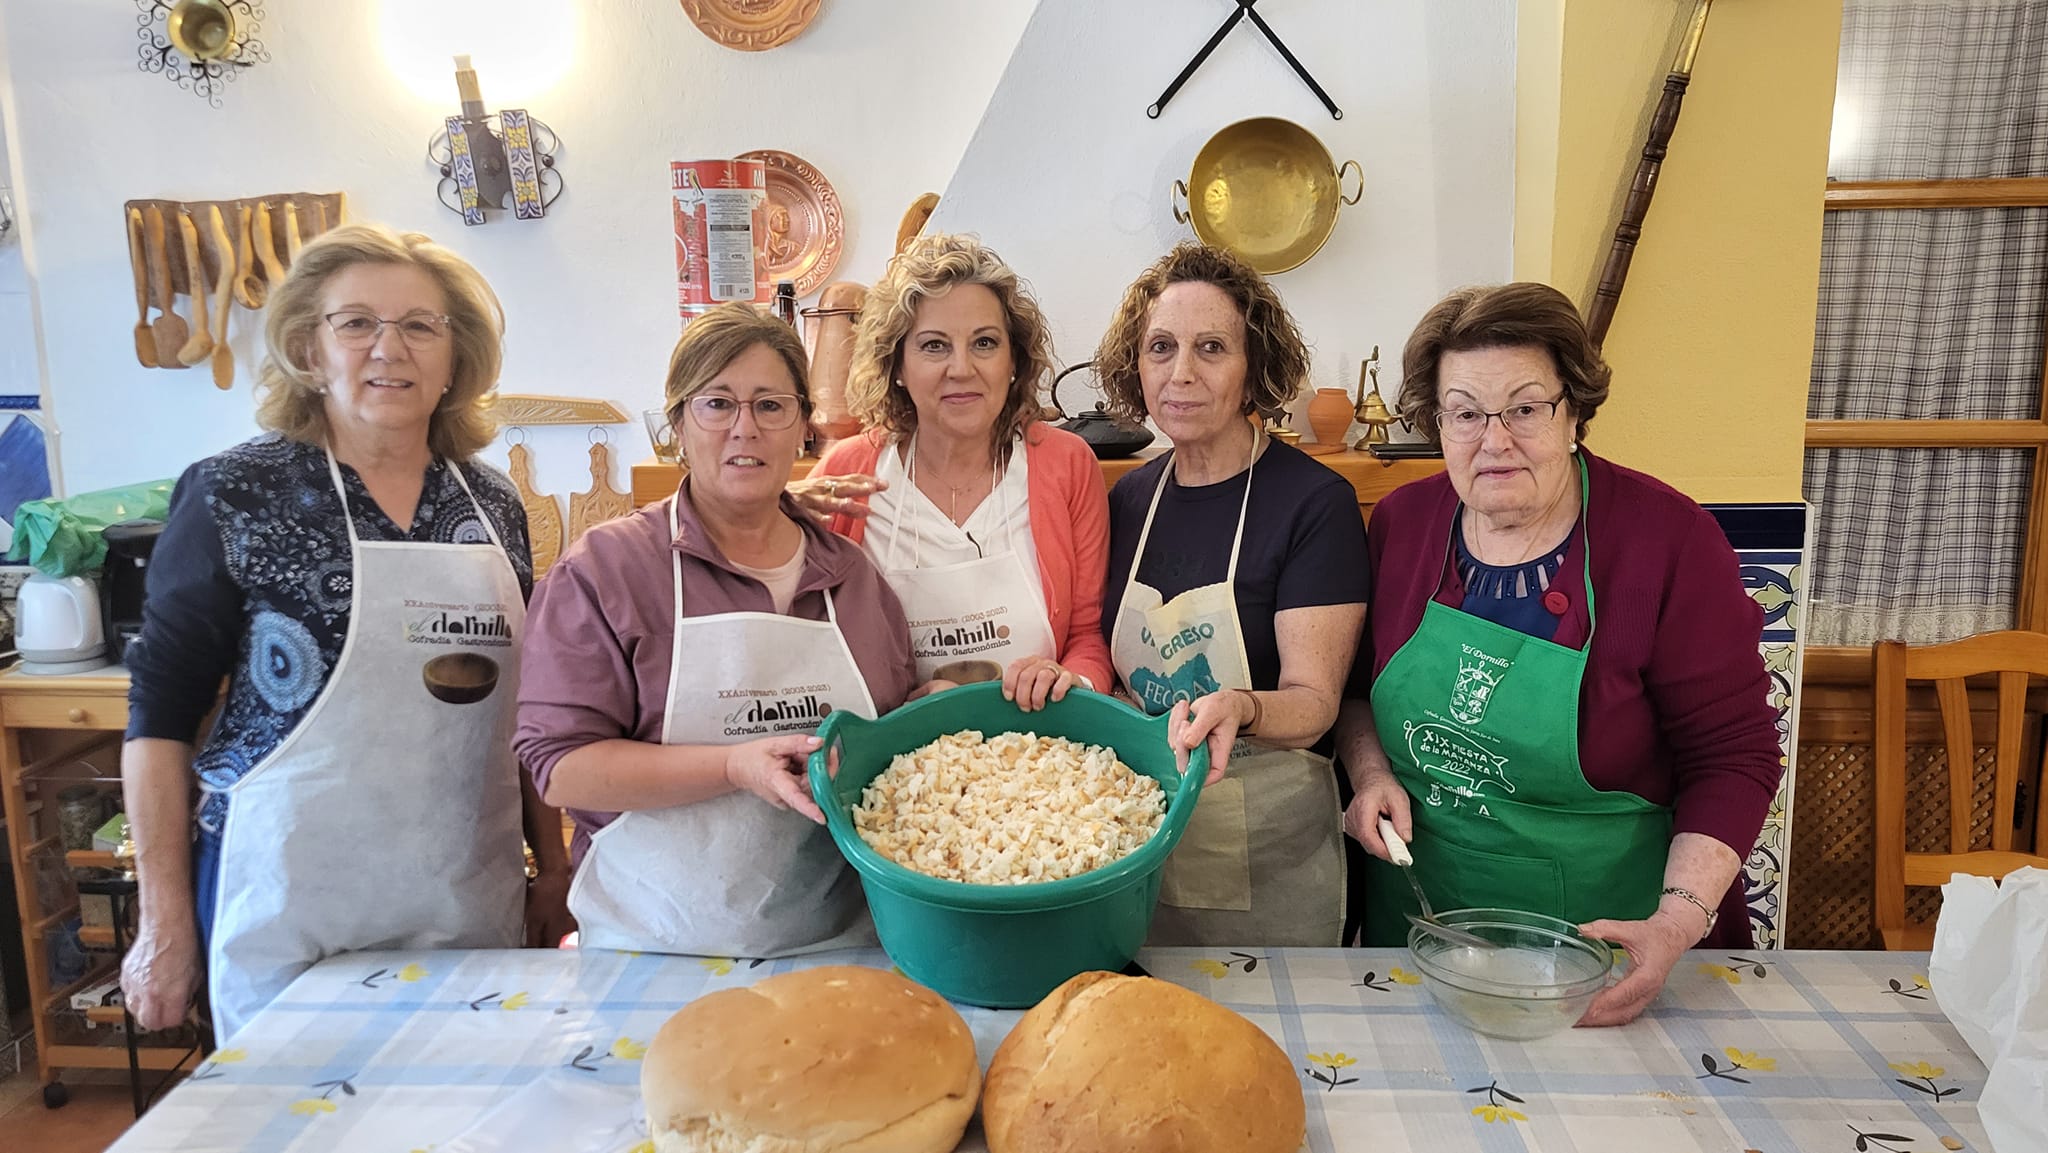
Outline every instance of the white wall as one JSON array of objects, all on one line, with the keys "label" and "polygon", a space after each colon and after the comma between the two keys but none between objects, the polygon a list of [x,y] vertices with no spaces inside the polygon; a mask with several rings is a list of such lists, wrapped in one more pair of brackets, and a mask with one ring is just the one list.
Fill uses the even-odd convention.
[{"label": "white wall", "polygon": [[[16,200],[30,243],[0,253],[3,262],[24,251],[39,296],[47,350],[47,386],[65,486],[74,493],[164,475],[253,433],[251,385],[259,318],[237,309],[231,338],[242,374],[233,393],[215,391],[205,371],[142,370],[132,358],[133,301],[121,204],[132,197],[229,198],[298,190],[347,192],[352,216],[430,232],[476,263],[499,291],[510,319],[505,391],[609,397],[634,413],[657,402],[667,355],[678,334],[666,164],[772,146],[806,157],[832,180],[847,211],[848,245],[835,277],[871,281],[889,256],[899,215],[919,193],[943,190],[1030,13],[1033,0],[829,0],[805,34],[771,53],[739,53],[711,44],[672,0],[356,0],[340,3],[270,0],[262,35],[273,58],[228,85],[218,110],[137,67],[133,0],[0,0],[0,86],[11,86]],[[423,143],[456,104],[451,68],[436,64],[421,78],[394,69],[386,39],[421,39],[468,11],[482,24],[531,17],[534,67],[493,66],[481,48],[445,42],[445,52],[476,51],[487,105],[523,105],[562,134],[567,193],[541,223],[501,219],[470,229],[437,203]],[[533,431],[539,488],[563,495],[589,487],[584,428]],[[616,428],[615,487],[626,488],[625,464],[648,453],[638,426]],[[554,59],[567,60],[560,78],[544,88],[523,82]],[[19,363],[18,333],[0,329],[0,367]],[[502,43],[498,33],[478,31],[478,43]]]},{"label": "white wall", "polygon": [[1175,242],[1194,234],[1171,216],[1171,188],[1210,136],[1230,122],[1261,115],[1283,116],[1314,131],[1338,162],[1356,158],[1364,168],[1367,189],[1359,205],[1342,208],[1329,243],[1309,263],[1273,279],[1315,348],[1314,385],[1353,388],[1361,360],[1376,342],[1382,347],[1381,379],[1389,398],[1398,390],[1400,348],[1422,311],[1453,286],[1507,279],[1511,269],[1515,93],[1513,0],[1285,0],[1257,8],[1345,113],[1335,122],[1249,20],[1235,28],[1155,121],[1143,114],[1230,10],[1227,2],[1042,0],[933,219],[933,227],[978,232],[1030,281],[1051,316],[1062,361],[1088,360],[1127,282]]}]

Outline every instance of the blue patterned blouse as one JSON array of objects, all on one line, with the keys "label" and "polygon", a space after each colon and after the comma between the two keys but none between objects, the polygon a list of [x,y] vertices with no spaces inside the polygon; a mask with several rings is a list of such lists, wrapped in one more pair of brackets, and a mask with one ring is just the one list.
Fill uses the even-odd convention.
[{"label": "blue patterned blouse", "polygon": [[[128,737],[193,741],[224,676],[230,681],[221,715],[193,766],[208,789],[223,789],[244,775],[292,731],[319,693],[341,652],[349,629],[353,572],[349,534],[321,449],[270,434],[193,464],[179,480],[148,568],[145,625],[124,659],[132,675]],[[443,460],[431,463],[410,531],[402,530],[379,508],[352,467],[340,466],[349,512],[362,540],[490,544],[475,504],[491,517],[525,591],[531,592],[532,574],[525,513],[517,491],[505,475],[477,461],[460,466],[477,500],[473,504]],[[227,808],[224,793],[208,792],[198,817],[203,834],[217,837]]]}]

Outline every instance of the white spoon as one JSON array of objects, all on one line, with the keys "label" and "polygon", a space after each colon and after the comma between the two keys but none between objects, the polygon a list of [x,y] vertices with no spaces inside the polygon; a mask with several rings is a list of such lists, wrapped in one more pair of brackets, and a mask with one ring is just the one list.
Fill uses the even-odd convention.
[{"label": "white spoon", "polygon": [[1452,943],[1485,950],[1492,950],[1498,947],[1496,943],[1465,930],[1445,924],[1436,918],[1425,893],[1413,871],[1413,859],[1406,843],[1398,835],[1390,819],[1383,816],[1378,821],[1378,830],[1389,851],[1390,860],[1402,869],[1418,901],[1421,912],[1419,916],[1413,913],[1406,915],[1409,921],[1435,936]]}]

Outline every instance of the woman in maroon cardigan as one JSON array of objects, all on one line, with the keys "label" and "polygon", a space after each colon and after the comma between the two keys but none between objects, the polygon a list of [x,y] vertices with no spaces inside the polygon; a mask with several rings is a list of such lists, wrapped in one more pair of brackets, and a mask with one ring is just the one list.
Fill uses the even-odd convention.
[{"label": "woman in maroon cardigan", "polygon": [[1369,528],[1374,591],[1357,673],[1337,731],[1354,794],[1345,828],[1374,858],[1364,884],[1367,941],[1398,944],[1415,903],[1377,830],[1383,816],[1407,840],[1433,907],[1509,906],[1566,918],[1629,950],[1630,974],[1595,1000],[1582,1025],[1631,1021],[1655,997],[1682,951],[1700,942],[1743,948],[1751,941],[1740,875],[1784,770],[1758,646],[1761,612],[1742,589],[1735,554],[1711,514],[1666,484],[1583,451],[1585,429],[1607,394],[1609,374],[1571,301],[1547,285],[1523,283],[1457,291],[1426,313],[1406,346],[1400,409],[1445,450],[1445,473],[1401,488],[1376,507]]}]

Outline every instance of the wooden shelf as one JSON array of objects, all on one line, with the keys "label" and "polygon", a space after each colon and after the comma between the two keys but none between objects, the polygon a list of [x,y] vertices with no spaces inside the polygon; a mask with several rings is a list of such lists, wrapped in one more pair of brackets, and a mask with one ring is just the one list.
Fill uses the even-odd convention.
[{"label": "wooden shelf", "polygon": [[99,868],[125,871],[133,867],[132,859],[124,860],[111,851],[88,850],[68,850],[65,854],[66,863],[73,868]]},{"label": "wooden shelf", "polygon": [[1823,198],[1826,210],[1913,209],[2020,207],[2048,205],[2048,178],[1985,178],[1977,179],[1846,182],[1829,182]]},{"label": "wooden shelf", "polygon": [[79,941],[88,948],[97,949],[112,949],[115,945],[113,926],[82,926],[78,932]]},{"label": "wooden shelf", "polygon": [[69,1011],[72,996],[116,976],[118,971],[116,965],[108,964],[94,968],[85,976],[51,993],[44,1001],[44,1012]]}]

